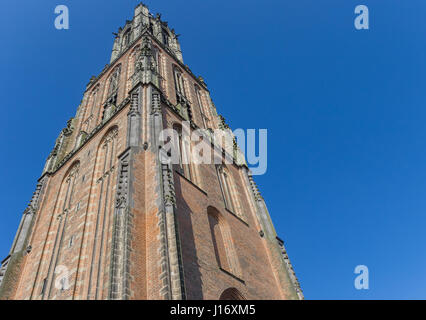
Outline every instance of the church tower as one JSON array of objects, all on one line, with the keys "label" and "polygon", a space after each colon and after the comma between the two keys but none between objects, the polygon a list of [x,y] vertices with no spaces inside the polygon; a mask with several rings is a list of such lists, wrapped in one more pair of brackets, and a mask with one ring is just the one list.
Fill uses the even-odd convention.
[{"label": "church tower", "polygon": [[[277,236],[264,201],[225,121],[218,113],[203,79],[194,75],[184,62],[178,36],[159,15],[152,15],[144,4],[135,7],[134,17],[116,32],[110,62],[99,75],[91,77],[75,116],[61,132],[47,161],[32,198],[24,213],[9,255],[2,261],[0,273],[0,299],[50,300],[205,299],[304,299],[282,241]],[[188,135],[189,130],[200,132],[200,139],[221,162],[217,163],[199,163],[192,161],[194,142]],[[234,142],[230,148],[220,148],[214,133],[219,129]],[[164,139],[165,128],[176,133],[172,139]],[[174,146],[172,155],[168,148],[169,144]],[[170,161],[177,151],[177,161]]]}]

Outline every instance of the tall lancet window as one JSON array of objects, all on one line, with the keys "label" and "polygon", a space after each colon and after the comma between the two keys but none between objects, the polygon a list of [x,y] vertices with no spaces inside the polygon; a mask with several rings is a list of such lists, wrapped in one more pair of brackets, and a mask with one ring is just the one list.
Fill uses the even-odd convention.
[{"label": "tall lancet window", "polygon": [[155,70],[158,75],[160,75],[160,71],[161,67],[160,64],[161,62],[159,49],[158,48],[154,46],[153,49],[153,57],[155,66]]},{"label": "tall lancet window", "polygon": [[153,55],[153,60],[152,64],[154,65],[154,70],[156,74],[158,81],[158,87],[162,90],[166,90],[164,86],[165,84],[165,79],[163,79],[162,74],[162,69],[161,71],[162,65],[161,56],[159,48],[155,46],[153,46],[153,51],[152,49]]},{"label": "tall lancet window", "polygon": [[162,37],[163,43],[166,47],[167,46],[169,45],[169,34],[167,30],[168,29],[162,28]]},{"label": "tall lancet window", "polygon": [[92,93],[92,97],[90,105],[90,111],[88,116],[90,117],[93,113],[95,107],[96,107],[98,96],[99,88],[99,84],[94,90]]},{"label": "tall lancet window", "polygon": [[199,107],[202,120],[205,128],[209,128],[210,126],[210,120],[206,112],[203,102],[201,94],[201,89],[196,85],[195,84],[195,89],[197,101]]},{"label": "tall lancet window", "polygon": [[174,72],[175,88],[178,100],[182,95],[184,98],[185,94],[184,81],[182,72],[176,67],[174,68]]},{"label": "tall lancet window", "polygon": [[240,269],[238,257],[235,250],[232,236],[231,231],[227,222],[220,212],[216,208],[212,207],[208,207],[207,211],[213,246],[215,256],[218,264],[220,268],[226,271],[231,273],[236,276],[240,276]]},{"label": "tall lancet window", "polygon": [[176,139],[174,142],[175,147],[175,151],[178,152],[179,158],[178,171],[182,174],[188,179],[192,181],[194,177],[190,159],[190,151],[189,142],[185,140],[182,131],[182,127],[176,123],[173,128],[177,134]]},{"label": "tall lancet window", "polygon": [[82,129],[83,131],[87,132],[91,132],[92,125],[92,121],[94,117],[93,114],[98,102],[99,90],[99,85],[97,85],[93,90],[91,94],[88,102],[86,107]]},{"label": "tall lancet window", "polygon": [[136,67],[137,57],[140,51],[140,46],[136,46],[132,51],[132,52],[128,60],[127,77],[126,75],[127,80],[126,89],[126,93],[128,93],[131,89],[133,85],[134,74],[136,69]]},{"label": "tall lancet window", "polygon": [[103,299],[102,290],[104,284],[100,277],[108,268],[108,262],[106,249],[113,219],[114,198],[113,193],[116,181],[115,169],[116,167],[118,145],[118,127],[114,126],[104,135],[98,148],[95,163],[95,167],[89,201],[93,203],[91,209],[94,214],[89,217],[88,224],[92,226],[93,234],[87,241],[87,248],[94,248],[89,256],[88,267],[88,271],[90,276],[90,288],[88,295],[85,299]]},{"label": "tall lancet window", "polygon": [[223,165],[218,165],[216,166],[222,193],[224,199],[225,207],[234,214],[241,218],[242,218],[241,209],[238,196],[233,179],[228,169]]},{"label": "tall lancet window", "polygon": [[131,41],[131,29],[129,29],[124,33],[123,40],[123,48],[127,48],[129,45]]},{"label": "tall lancet window", "polygon": [[42,299],[48,300],[57,293],[57,289],[55,285],[56,281],[60,275],[54,272],[57,268],[65,263],[63,259],[64,247],[62,243],[67,236],[69,222],[72,217],[72,209],[74,206],[77,199],[75,199],[76,187],[79,180],[80,161],[76,161],[71,165],[60,186],[53,212],[53,219],[49,228],[49,237],[51,237],[48,241],[52,242],[51,246],[52,250],[47,253],[45,253],[46,257],[42,263],[46,266],[51,265],[47,268],[43,268],[45,277],[42,283]]},{"label": "tall lancet window", "polygon": [[113,71],[108,81],[108,93],[102,116],[102,120],[105,121],[109,119],[113,114],[117,105],[118,95],[119,84],[121,72],[121,65],[120,63]]},{"label": "tall lancet window", "polygon": [[109,86],[108,93],[108,97],[112,97],[110,96],[116,94],[116,93],[118,89],[121,71],[121,65],[120,65],[116,67],[111,76],[109,80]]}]

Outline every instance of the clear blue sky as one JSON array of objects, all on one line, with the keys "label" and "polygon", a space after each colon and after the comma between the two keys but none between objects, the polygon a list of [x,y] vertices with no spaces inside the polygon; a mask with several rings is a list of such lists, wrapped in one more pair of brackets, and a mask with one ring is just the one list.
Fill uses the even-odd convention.
[{"label": "clear blue sky", "polygon": [[[267,175],[256,178],[279,233],[284,240],[307,299],[425,299],[426,274],[426,196],[426,2],[422,0],[308,0],[267,0],[261,1],[219,0],[147,1],[153,13],[159,12],[180,35],[185,61],[196,74],[204,76],[219,111],[233,128],[267,128],[269,135],[269,158]],[[136,0],[41,0],[2,1],[0,8],[0,76],[2,124],[0,128],[0,166],[2,181],[0,195],[2,221],[0,227],[0,256],[7,255],[22,213],[31,196],[46,159],[60,131],[74,114],[91,75],[97,75],[109,60],[114,32],[131,17]],[[54,28],[54,7],[64,3],[70,8],[70,30],[60,32]],[[354,7],[364,3],[370,8],[370,31],[357,31],[354,27]],[[354,267],[360,264],[368,265],[370,272],[370,291],[357,291],[354,287]]]}]

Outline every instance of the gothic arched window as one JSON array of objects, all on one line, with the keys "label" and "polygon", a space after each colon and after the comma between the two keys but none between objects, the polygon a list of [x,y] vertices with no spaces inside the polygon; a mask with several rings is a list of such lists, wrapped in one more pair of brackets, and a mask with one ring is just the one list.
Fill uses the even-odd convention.
[{"label": "gothic arched window", "polygon": [[222,165],[217,165],[217,171],[219,179],[221,189],[225,204],[226,209],[230,210],[231,212],[235,213],[235,208],[236,208],[233,197],[234,196],[232,183],[230,175],[227,169]]},{"label": "gothic arched window", "polygon": [[[76,188],[75,186],[78,181],[80,166],[80,161],[75,161],[69,168],[61,183],[53,211],[53,215],[56,217],[49,228],[49,234],[53,235],[52,245],[54,249],[50,253],[52,261],[55,256],[55,262],[52,269],[56,271],[56,267],[61,265],[63,261],[62,253],[64,249],[60,244],[63,238],[67,237],[68,228],[67,228],[71,213],[77,199],[75,199]],[[42,299],[48,299],[56,293],[57,289],[53,284],[55,283],[59,276],[54,272],[49,269],[42,283],[42,291],[41,289]],[[49,261],[50,259],[45,260]]]},{"label": "gothic arched window", "polygon": [[176,139],[174,142],[175,148],[175,152],[178,152],[179,158],[178,171],[185,176],[189,180],[193,181],[193,173],[191,163],[190,152],[189,141],[183,137],[182,128],[179,124],[174,124],[173,128],[176,133]]},{"label": "gothic arched window", "polygon": [[178,100],[181,96],[185,96],[185,92],[183,75],[181,71],[176,67],[174,68],[174,72],[175,88]]},{"label": "gothic arched window", "polygon": [[201,93],[201,89],[196,85],[195,84],[195,89],[197,101],[200,111],[203,124],[205,128],[209,128],[210,126],[210,120],[205,111],[205,110],[202,99]]},{"label": "gothic arched window", "polygon": [[126,93],[128,93],[132,87],[133,79],[136,68],[137,56],[139,52],[140,48],[140,46],[136,46],[132,51],[132,52],[129,57],[128,60],[127,77],[126,75],[127,80],[126,87]]},{"label": "gothic arched window", "polygon": [[92,92],[90,107],[90,112],[88,116],[91,116],[93,113],[94,108],[96,107],[98,96],[99,88],[99,84]]},{"label": "gothic arched window", "polygon": [[156,74],[160,74],[161,65],[160,67],[161,60],[160,57],[160,52],[158,48],[154,46],[153,47],[153,56],[155,63],[156,70],[154,70],[158,73]]},{"label": "gothic arched window", "polygon": [[109,83],[108,96],[109,97],[118,91],[120,77],[121,71],[121,65],[120,65],[116,67],[113,72],[109,79]]},{"label": "gothic arched window", "polygon": [[113,125],[106,133],[101,140],[97,150],[94,165],[94,169],[89,197],[90,204],[93,215],[89,215],[87,223],[98,227],[93,230],[93,237],[88,238],[84,245],[91,248],[94,248],[87,265],[90,273],[94,275],[90,282],[91,289],[88,293],[87,299],[94,299],[98,300],[102,299],[102,290],[97,290],[98,287],[102,285],[97,275],[102,274],[105,267],[106,259],[103,249],[108,244],[108,237],[110,230],[108,226],[112,226],[113,216],[113,209],[114,199],[111,195],[114,189],[116,181],[115,174],[115,168],[117,167],[118,139],[118,127]]},{"label": "gothic arched window", "polygon": [[166,47],[167,46],[169,45],[169,34],[167,30],[168,29],[162,28],[162,37],[163,43]]},{"label": "gothic arched window", "polygon": [[238,258],[236,255],[230,230],[224,218],[216,208],[210,207],[207,210],[208,218],[211,234],[214,250],[217,262],[220,268],[237,276],[239,275],[239,265]]},{"label": "gothic arched window", "polygon": [[124,33],[123,38],[123,48],[127,48],[129,46],[131,39],[131,30],[130,28]]}]

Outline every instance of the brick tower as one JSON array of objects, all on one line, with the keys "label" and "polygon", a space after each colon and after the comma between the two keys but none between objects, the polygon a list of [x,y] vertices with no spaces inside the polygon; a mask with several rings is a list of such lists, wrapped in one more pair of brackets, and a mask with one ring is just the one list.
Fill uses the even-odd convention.
[{"label": "brick tower", "polygon": [[[263,199],[236,145],[224,150],[218,146],[212,132],[219,128],[228,136],[232,134],[222,117],[218,114],[202,77],[196,77],[184,63],[177,35],[159,15],[153,16],[144,4],[135,7],[134,18],[117,31],[110,62],[97,77],[92,77],[75,116],[61,132],[49,157],[30,203],[24,213],[9,255],[2,262],[0,273],[0,299],[54,299],[116,299],[304,299],[282,242],[276,234]],[[191,139],[187,139],[186,130],[202,131],[202,138],[220,159],[228,157],[230,162],[203,164],[182,160],[191,158]],[[164,146],[169,142],[159,138],[166,127],[176,129],[179,148],[179,162],[162,161],[171,156]]]}]

